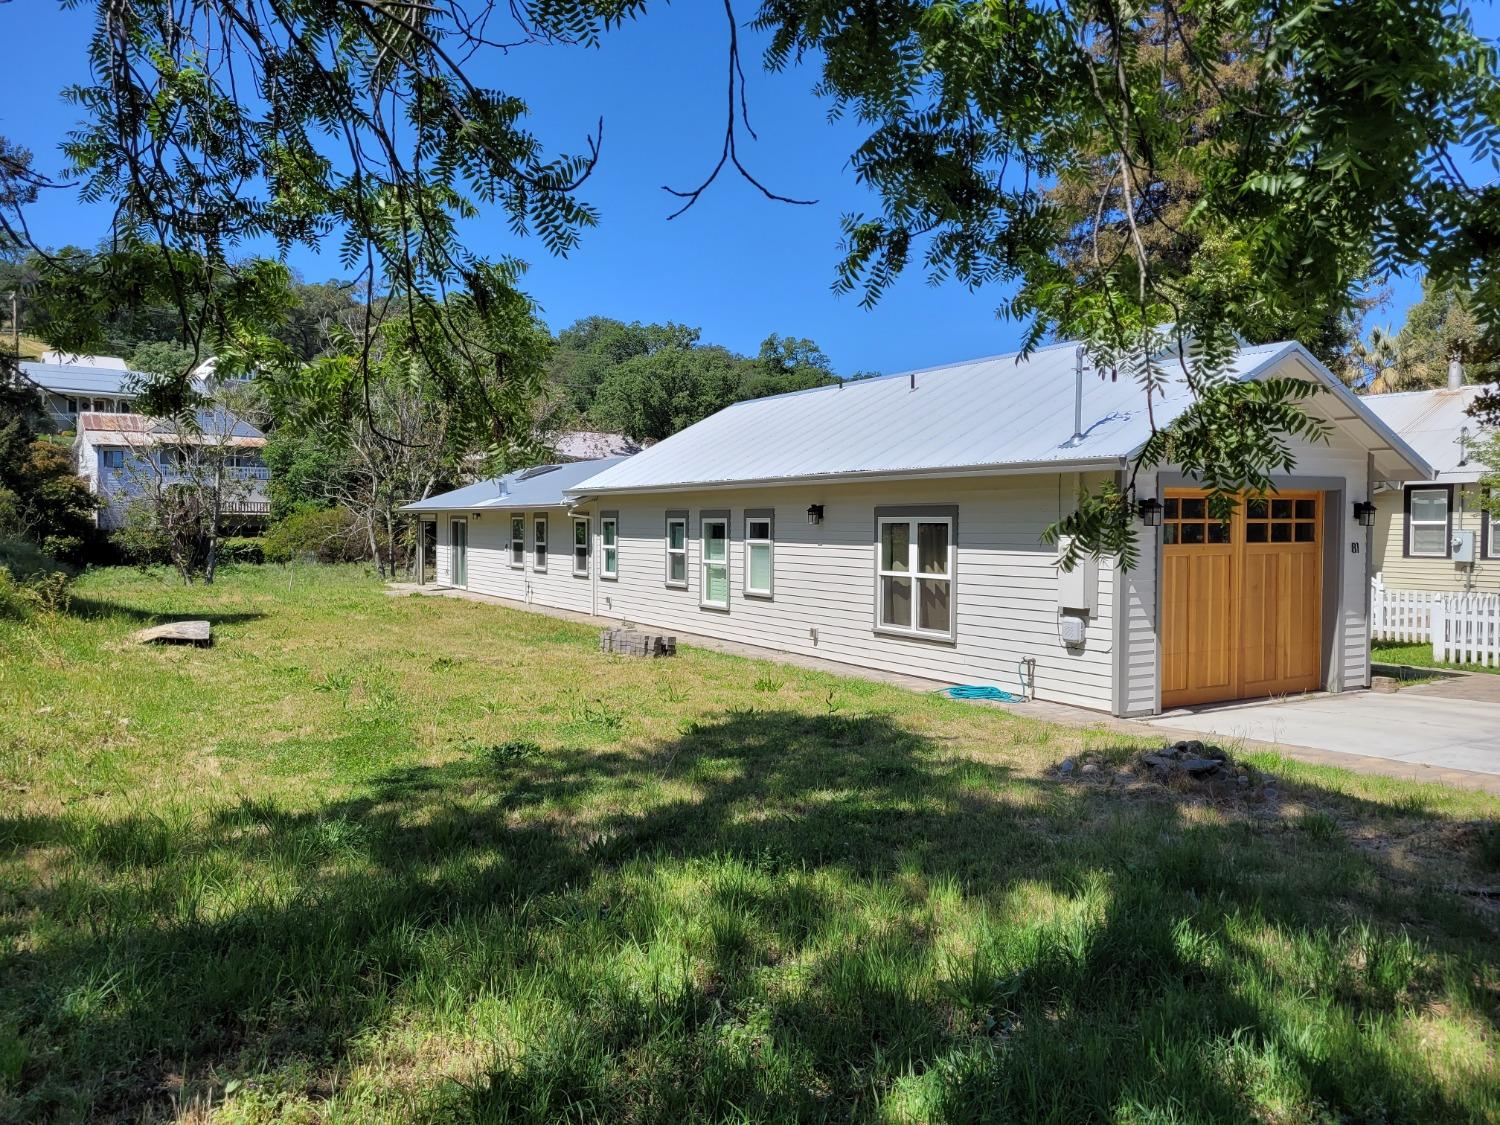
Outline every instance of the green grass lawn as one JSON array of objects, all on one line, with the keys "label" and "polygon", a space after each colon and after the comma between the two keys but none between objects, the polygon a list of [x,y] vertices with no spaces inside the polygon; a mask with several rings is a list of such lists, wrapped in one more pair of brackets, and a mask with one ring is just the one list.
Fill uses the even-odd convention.
[{"label": "green grass lawn", "polygon": [[[71,613],[0,630],[0,1120],[609,1120],[1486,1121],[1500,1119],[1500,942],[1495,899],[1456,891],[1499,884],[1495,797],[1255,759],[1280,774],[1278,801],[1219,804],[1157,785],[1058,781],[1050,767],[1083,749],[1125,760],[1133,749],[1112,734],[1049,727],[993,709],[691,649],[662,662],[600,655],[592,629],[455,599],[391,598],[357,569],[233,568],[210,590],[124,570],[86,574]],[[129,631],[168,614],[215,618],[213,649],[142,649],[123,642]]]},{"label": "green grass lawn", "polygon": [[1435,661],[1431,643],[1406,644],[1391,642],[1374,642],[1371,647],[1372,662],[1380,663],[1397,664],[1421,667],[1496,674],[1500,674],[1500,667],[1487,667],[1477,664],[1458,664]]}]

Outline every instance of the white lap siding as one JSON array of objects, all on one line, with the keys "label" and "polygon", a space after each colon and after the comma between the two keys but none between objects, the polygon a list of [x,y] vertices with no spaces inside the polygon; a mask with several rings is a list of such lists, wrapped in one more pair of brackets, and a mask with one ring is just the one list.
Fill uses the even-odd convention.
[{"label": "white lap siding", "polygon": [[[619,579],[599,583],[598,613],[642,624],[951,682],[991,684],[1013,692],[1019,690],[1018,665],[1024,657],[1035,657],[1037,696],[1099,709],[1111,706],[1112,571],[1101,569],[1098,611],[1081,646],[1067,647],[1059,640],[1056,551],[1040,542],[1042,529],[1071,507],[1078,477],[1053,475],[812,487],[786,486],[601,498],[595,507],[620,513]],[[950,642],[892,636],[875,632],[875,524],[877,507],[956,507],[956,640]],[[701,516],[703,512],[729,512],[730,603],[727,611],[701,607]],[[774,509],[774,586],[770,599],[745,595],[745,510]],[[665,525],[667,511],[688,512],[688,584],[685,590],[666,586]],[[823,523],[810,525],[806,509],[813,503],[824,505]]]},{"label": "white lap siding", "polygon": [[[452,583],[449,523],[458,518],[468,519],[467,588],[473,592],[583,612],[592,612],[591,577],[573,574],[573,518],[562,508],[545,511],[517,511],[525,523],[525,544],[524,565],[518,568],[511,565],[511,511],[486,509],[477,520],[471,512],[464,517],[439,515],[438,582]],[[548,525],[546,570],[536,570],[534,521],[545,515]],[[590,568],[596,563],[591,551]]]}]

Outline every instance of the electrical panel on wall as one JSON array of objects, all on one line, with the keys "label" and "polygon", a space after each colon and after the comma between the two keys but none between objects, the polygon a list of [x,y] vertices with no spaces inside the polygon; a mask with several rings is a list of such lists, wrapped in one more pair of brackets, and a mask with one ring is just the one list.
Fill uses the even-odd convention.
[{"label": "electrical panel on wall", "polygon": [[1471,530],[1460,530],[1454,532],[1452,538],[1452,561],[1457,564],[1473,564],[1476,558],[1475,551],[1475,533]]},{"label": "electrical panel on wall", "polygon": [[1069,572],[1058,566],[1058,610],[1065,612],[1079,613],[1094,617],[1098,611],[1099,564],[1096,559],[1085,557]]}]

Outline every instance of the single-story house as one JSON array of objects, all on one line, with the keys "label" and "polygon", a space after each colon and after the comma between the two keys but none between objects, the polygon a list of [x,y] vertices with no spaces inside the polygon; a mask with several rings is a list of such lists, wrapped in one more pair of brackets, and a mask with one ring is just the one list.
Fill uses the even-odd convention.
[{"label": "single-story house", "polygon": [[[213,447],[215,471],[223,481],[224,514],[242,525],[259,524],[269,517],[269,470],[261,454],[267,440],[261,430],[229,411],[217,406],[198,411],[198,433],[183,433],[173,422],[131,413],[101,413],[86,411],[77,415],[73,450],[76,469],[102,503],[96,521],[104,531],[122,527],[131,501],[154,486],[206,479],[200,449]],[[219,465],[219,447],[225,450]]]},{"label": "single-story house", "polygon": [[1387,588],[1431,591],[1500,590],[1500,521],[1480,508],[1480,479],[1487,469],[1474,458],[1474,446],[1482,432],[1468,410],[1483,387],[1458,383],[1441,389],[1365,396],[1363,403],[1424,458],[1436,471],[1432,481],[1377,481],[1374,570]]},{"label": "single-story house", "polygon": [[[600,528],[591,527],[591,517],[581,512],[574,515],[568,490],[624,459],[614,458],[541,465],[472,484],[407,505],[402,510],[421,514],[423,523],[435,524],[435,571],[441,584],[521,601],[591,613],[597,609],[592,555]],[[428,535],[418,536],[419,552],[427,551]],[[419,559],[418,574],[424,573],[426,557]]]},{"label": "single-story house", "polygon": [[[1196,482],[1169,468],[1140,476],[1142,558],[1130,571],[1107,559],[1063,571],[1041,531],[1073,509],[1078,490],[1126,476],[1151,427],[1139,385],[1085,370],[1082,350],[1069,345],[741,402],[629,458],[550,469],[523,481],[493,483],[411,504],[407,509],[439,524],[438,580],[444,584],[865,667],[1018,691],[1024,675],[1036,697],[1126,715],[1144,715],[1198,703],[1368,685],[1370,530],[1356,515],[1378,480],[1430,480],[1428,464],[1299,344],[1241,348],[1228,374],[1243,381],[1279,375],[1313,381],[1323,389],[1306,407],[1330,425],[1329,440],[1296,447],[1297,467],[1268,498],[1247,498],[1228,526],[1210,520]],[[1190,392],[1176,382],[1152,400],[1158,425],[1186,409]]]}]

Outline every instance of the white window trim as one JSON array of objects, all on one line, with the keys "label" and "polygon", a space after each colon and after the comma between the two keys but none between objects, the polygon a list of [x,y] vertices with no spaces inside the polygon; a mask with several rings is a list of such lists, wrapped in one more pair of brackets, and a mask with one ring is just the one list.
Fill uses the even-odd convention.
[{"label": "white window trim", "polygon": [[548,564],[549,544],[548,516],[544,515],[533,516],[532,559],[532,571],[539,573],[546,573]]},{"label": "white window trim", "polygon": [[[747,598],[774,599],[775,542],[774,509],[748,509],[744,512],[743,577],[743,593]],[[751,549],[756,546],[769,547],[771,559],[770,585],[762,589],[751,586]],[[751,538],[751,522],[766,522],[768,534],[765,538]]]},{"label": "white window trim", "polygon": [[[511,517],[510,550],[510,565],[512,569],[524,570],[526,563],[526,515],[513,513]],[[520,527],[520,537],[516,536],[516,525],[519,520]]]},{"label": "white window trim", "polygon": [[[670,588],[681,589],[689,589],[690,582],[688,564],[688,541],[689,519],[686,511],[672,511],[667,513],[666,520],[665,553],[664,563],[665,571],[665,585]],[[681,523],[683,547],[679,550],[674,550],[671,546],[671,533],[673,524]],[[681,555],[683,562],[683,577],[680,581],[672,578],[671,562],[674,555]]]},{"label": "white window trim", "polygon": [[[1445,487],[1429,488],[1409,488],[1406,503],[1406,513],[1407,557],[1429,559],[1445,559],[1451,556],[1450,538],[1453,514],[1453,497],[1451,491]],[[1416,521],[1412,514],[1417,497],[1425,492],[1443,497],[1445,514],[1442,521],[1430,520]],[[1444,533],[1444,545],[1441,551],[1419,551],[1416,547],[1416,531],[1417,527],[1430,528],[1441,525]]]},{"label": "white window trim", "polygon": [[[730,559],[731,555],[730,522],[728,511],[700,513],[699,553],[700,557],[700,608],[719,610],[729,610],[731,573]],[[725,570],[725,599],[721,602],[710,601],[708,597],[708,569],[710,565],[706,550],[708,525],[723,525],[724,557],[722,563]]]},{"label": "white window trim", "polygon": [[[574,516],[572,520],[573,526],[573,541],[571,545],[572,555],[572,576],[587,578],[590,573],[591,542],[590,531],[590,518],[586,516]],[[581,525],[583,529],[583,562],[581,570],[579,564],[579,555],[578,530]]]},{"label": "white window trim", "polygon": [[[618,580],[619,562],[619,521],[617,513],[609,513],[600,515],[600,580],[613,581]],[[611,546],[606,541],[604,531],[607,524],[614,531],[614,542]],[[609,565],[613,558],[613,566]]]},{"label": "white window trim", "polygon": [[[957,508],[953,506],[936,506],[927,510],[921,507],[876,509],[874,549],[875,578],[873,616],[875,633],[915,639],[951,642],[956,640],[958,604],[957,559]],[[929,581],[942,580],[949,583],[949,627],[945,630],[922,629],[916,625],[920,608],[919,582],[924,579]],[[947,526],[948,554],[945,574],[922,574],[918,570],[919,541],[917,525],[923,523],[943,523]],[[883,597],[883,580],[886,576],[912,579],[910,626],[889,625],[882,619]],[[908,571],[887,571],[881,567],[883,530],[887,524],[905,524],[909,526]]]}]

